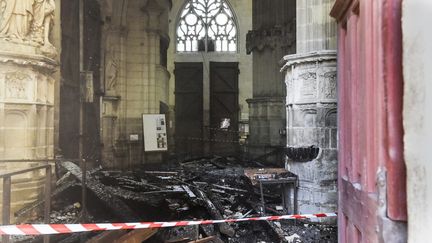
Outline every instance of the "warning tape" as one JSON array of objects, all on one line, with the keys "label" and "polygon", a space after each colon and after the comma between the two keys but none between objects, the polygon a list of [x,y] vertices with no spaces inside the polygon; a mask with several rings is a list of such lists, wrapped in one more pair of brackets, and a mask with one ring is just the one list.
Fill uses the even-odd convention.
[{"label": "warning tape", "polygon": [[296,219],[312,219],[328,217],[337,217],[337,213],[321,213],[317,214],[292,215],[274,216],[269,216],[235,219],[213,220],[187,221],[161,222],[151,222],[129,223],[110,223],[88,224],[34,224],[8,225],[0,226],[0,235],[42,235],[63,234],[96,231],[128,230],[142,229],[161,228],[187,226],[226,223],[230,223],[250,221],[272,221]]}]

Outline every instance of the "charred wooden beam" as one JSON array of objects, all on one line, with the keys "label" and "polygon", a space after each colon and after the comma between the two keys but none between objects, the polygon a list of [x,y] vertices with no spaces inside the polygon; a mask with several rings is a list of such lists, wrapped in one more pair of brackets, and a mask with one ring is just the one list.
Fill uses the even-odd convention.
[{"label": "charred wooden beam", "polygon": [[214,242],[212,241],[216,240],[217,237],[215,236],[212,236],[208,237],[200,239],[193,241],[187,242],[190,243],[201,243]]},{"label": "charred wooden beam", "polygon": [[[145,241],[152,237],[157,231],[157,229],[140,229],[138,230],[134,230],[129,232],[113,242],[117,243],[140,243]],[[103,242],[104,243],[108,241],[101,241],[101,243]]]},{"label": "charred wooden beam", "polygon": [[[106,186],[102,184],[98,181],[96,179],[92,178],[89,172],[87,172],[86,187],[95,194],[95,196],[101,200],[104,204],[106,206],[111,209],[113,214],[121,219],[128,220],[137,219],[137,218],[133,211],[122,201],[108,190]],[[61,162],[61,166],[71,173],[75,177],[82,182],[82,172],[80,168],[75,164],[71,162]]]},{"label": "charred wooden beam", "polygon": [[[218,220],[223,219],[223,217],[220,212],[213,203],[202,190],[196,189],[196,193],[199,198],[201,198],[204,203],[204,205],[207,209],[210,214],[213,218]],[[235,235],[235,230],[227,223],[222,223],[218,225],[219,229],[220,232],[225,235],[232,237]]]}]

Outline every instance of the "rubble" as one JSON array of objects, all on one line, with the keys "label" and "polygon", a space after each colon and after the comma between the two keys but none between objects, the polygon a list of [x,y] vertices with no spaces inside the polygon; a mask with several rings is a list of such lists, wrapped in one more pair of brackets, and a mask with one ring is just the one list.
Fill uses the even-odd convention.
[{"label": "rubble", "polygon": [[[126,220],[130,220],[136,218],[135,215],[124,202],[120,200],[115,196],[101,183],[93,178],[89,172],[87,174],[87,179],[86,184],[87,188],[93,192],[95,196],[99,198],[101,202],[104,202],[106,206],[110,208],[114,214],[116,214],[121,219]],[[72,162],[62,162],[61,165],[69,172],[73,175],[79,180],[81,181],[82,177],[82,173],[80,168]]]},{"label": "rubble", "polygon": [[[256,180],[285,178],[293,175],[282,169],[251,169],[254,163],[239,161],[233,158],[211,157],[186,161],[182,163],[168,163],[157,170],[144,166],[128,172],[97,170],[87,171],[88,216],[86,222],[105,222],[164,221],[239,218],[262,216],[266,210],[271,215],[281,215],[287,212],[280,194],[282,187],[278,184],[262,187],[262,194]],[[274,242],[318,242],[329,243],[337,242],[337,230],[335,226],[314,224],[297,220],[270,222],[265,221],[192,226],[160,229],[148,236],[144,243],[177,242],[225,242],[229,243]],[[73,223],[81,221],[81,170],[73,162],[62,162],[60,167],[65,168],[64,176],[60,175],[58,188],[63,188],[61,192],[53,196],[53,210],[51,214],[52,223]],[[93,232],[85,234],[74,234],[67,236],[55,236],[51,242],[79,242],[84,239],[90,242],[109,242],[93,240],[126,237],[128,232],[116,233]],[[37,238],[31,238],[20,242],[42,242]],[[139,237],[138,232],[133,232],[130,236]],[[259,175],[252,173],[258,171]]]}]

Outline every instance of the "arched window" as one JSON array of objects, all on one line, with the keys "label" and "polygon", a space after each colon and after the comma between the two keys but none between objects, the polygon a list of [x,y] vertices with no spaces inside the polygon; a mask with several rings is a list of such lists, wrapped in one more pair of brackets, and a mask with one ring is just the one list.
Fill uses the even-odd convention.
[{"label": "arched window", "polygon": [[182,52],[189,52],[204,51],[209,52],[213,51],[222,52],[233,52],[237,51],[237,28],[233,12],[225,0],[189,0],[185,5],[180,14],[177,29],[177,51]]}]

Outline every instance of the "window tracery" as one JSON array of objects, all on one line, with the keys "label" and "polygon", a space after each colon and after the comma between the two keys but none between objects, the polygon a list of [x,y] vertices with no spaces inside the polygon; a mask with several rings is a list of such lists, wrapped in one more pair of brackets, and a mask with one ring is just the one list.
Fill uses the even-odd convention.
[{"label": "window tracery", "polygon": [[222,52],[233,52],[237,51],[237,27],[233,13],[228,4],[223,0],[189,0],[183,9],[180,16],[177,28],[177,51],[182,52],[191,52],[204,51],[209,52],[213,51]]}]

